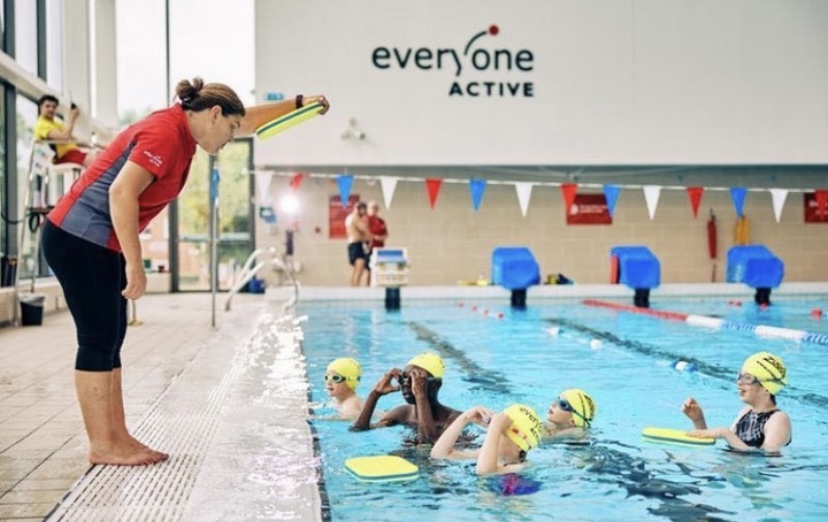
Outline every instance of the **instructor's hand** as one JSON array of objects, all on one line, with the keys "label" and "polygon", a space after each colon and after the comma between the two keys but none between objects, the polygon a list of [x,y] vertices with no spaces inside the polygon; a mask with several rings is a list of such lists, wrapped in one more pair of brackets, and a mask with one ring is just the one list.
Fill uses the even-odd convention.
[{"label": "instructor's hand", "polygon": [[126,268],[126,275],[127,281],[126,286],[120,294],[127,299],[136,300],[143,296],[146,290],[147,280],[145,270],[141,264],[135,265],[127,263]]},{"label": "instructor's hand", "polygon": [[304,106],[317,102],[322,103],[323,107],[319,112],[320,115],[327,113],[330,107],[330,103],[324,95],[312,95],[304,97]]}]

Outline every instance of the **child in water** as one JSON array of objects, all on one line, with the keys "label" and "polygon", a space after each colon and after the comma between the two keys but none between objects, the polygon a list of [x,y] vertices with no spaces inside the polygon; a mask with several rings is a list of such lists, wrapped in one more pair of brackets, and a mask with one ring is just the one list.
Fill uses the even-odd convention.
[{"label": "child in water", "polygon": [[[527,453],[538,444],[543,432],[543,425],[535,411],[531,407],[521,404],[515,404],[496,414],[481,405],[468,410],[459,416],[445,431],[432,448],[431,459],[477,459],[476,471],[477,475],[513,473],[525,467]],[[455,450],[455,445],[465,427],[471,423],[488,426],[487,434],[482,447],[478,450]]]},{"label": "child in water", "polygon": [[325,389],[332,401],[333,406],[337,411],[342,419],[352,420],[358,417],[362,410],[362,401],[355,392],[361,378],[362,371],[359,362],[352,358],[337,358],[328,365],[324,378],[325,382]]}]

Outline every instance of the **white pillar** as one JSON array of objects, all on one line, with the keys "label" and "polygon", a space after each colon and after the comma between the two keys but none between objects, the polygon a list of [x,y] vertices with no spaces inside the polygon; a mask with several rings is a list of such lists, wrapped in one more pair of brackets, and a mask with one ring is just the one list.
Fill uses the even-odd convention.
[{"label": "white pillar", "polygon": [[90,24],[89,0],[65,0],[63,12],[63,30],[64,44],[63,48],[64,80],[64,90],[61,104],[71,101],[77,104],[82,113],[76,124],[75,135],[83,139],[88,139],[91,127],[90,122],[92,107],[91,99],[90,46],[91,29]]},{"label": "white pillar", "polygon": [[95,57],[96,61],[94,69],[95,73],[95,89],[94,112],[96,120],[103,125],[116,129],[118,125],[117,88],[116,37],[116,11],[115,0],[95,0]]}]

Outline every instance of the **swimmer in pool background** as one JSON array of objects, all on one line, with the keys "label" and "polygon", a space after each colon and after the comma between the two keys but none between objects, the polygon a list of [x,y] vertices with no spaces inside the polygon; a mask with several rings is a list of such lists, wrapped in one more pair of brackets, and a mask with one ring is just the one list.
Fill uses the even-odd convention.
[{"label": "swimmer in pool background", "polygon": [[[459,416],[444,432],[432,448],[431,459],[477,459],[476,471],[477,475],[513,473],[518,472],[526,466],[526,457],[529,451],[537,446],[543,434],[544,428],[539,416],[531,407],[521,404],[515,404],[496,414],[481,405],[468,410]],[[488,426],[486,437],[480,450],[464,450],[455,448],[458,438],[469,423]]]},{"label": "swimmer in pool background", "polygon": [[362,410],[362,401],[356,393],[356,389],[361,379],[362,370],[359,362],[352,358],[337,358],[328,365],[324,378],[326,392],[332,401],[332,405],[337,411],[342,419],[355,420]]},{"label": "swimmer in pool background", "polygon": [[[443,382],[445,364],[439,356],[433,353],[425,352],[411,359],[401,372],[397,367],[387,371],[369,394],[359,417],[351,428],[357,431],[393,426],[401,424],[417,429],[416,444],[434,444],[443,431],[462,413],[454,409],[443,405],[439,402],[438,394]],[[372,425],[370,421],[380,397],[400,390],[407,404],[398,406],[383,415],[378,422]]]},{"label": "swimmer in pool background", "polygon": [[561,439],[583,439],[588,436],[588,432],[597,410],[596,404],[592,397],[583,390],[574,388],[562,391],[559,396],[549,407],[543,433],[544,440]]},{"label": "swimmer in pool background", "polygon": [[689,398],[683,403],[682,412],[692,420],[695,428],[688,433],[693,436],[722,438],[734,449],[744,451],[759,449],[772,453],[779,452],[782,447],[790,443],[792,430],[789,416],[777,407],[775,396],[788,384],[787,370],[781,358],[768,352],[761,352],[748,357],[744,362],[737,379],[739,395],[742,401],[747,404],[738,414],[731,427],[708,428],[702,408],[694,398]]}]

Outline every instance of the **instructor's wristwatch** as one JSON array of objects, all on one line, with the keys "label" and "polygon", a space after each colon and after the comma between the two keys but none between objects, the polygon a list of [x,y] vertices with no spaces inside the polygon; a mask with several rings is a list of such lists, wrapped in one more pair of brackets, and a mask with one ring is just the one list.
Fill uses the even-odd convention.
[{"label": "instructor's wristwatch", "polygon": [[302,94],[298,94],[295,98],[296,105],[296,109],[299,109],[303,107],[303,96]]}]

